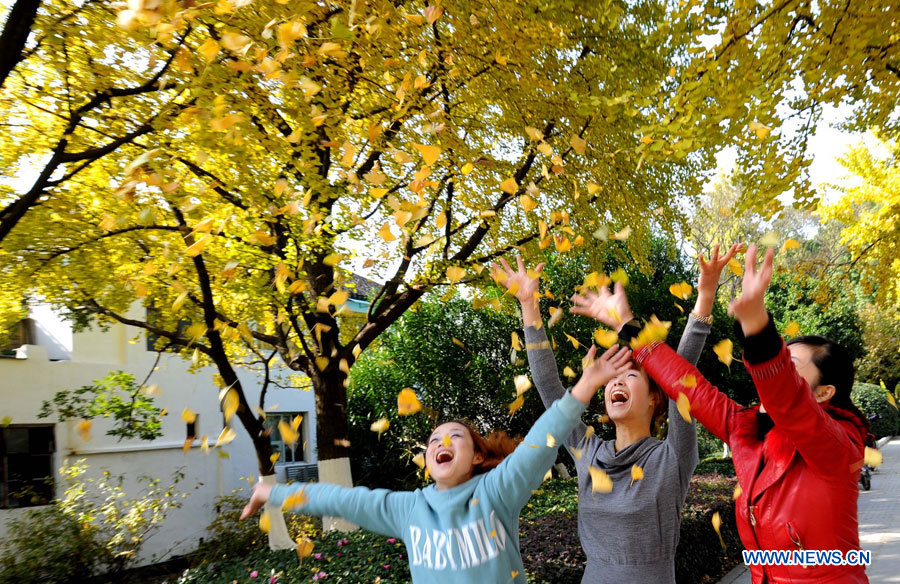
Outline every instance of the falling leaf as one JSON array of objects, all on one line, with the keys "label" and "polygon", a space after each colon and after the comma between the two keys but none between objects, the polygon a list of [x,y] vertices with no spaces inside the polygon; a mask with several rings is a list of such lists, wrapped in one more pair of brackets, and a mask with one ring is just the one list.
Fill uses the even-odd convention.
[{"label": "falling leaf", "polygon": [[617,308],[613,306],[608,306],[606,310],[609,317],[617,323],[621,323],[622,319],[620,314]]},{"label": "falling leaf", "polygon": [[731,272],[738,276],[743,276],[743,267],[739,261],[735,258],[731,258],[728,262],[728,267]]},{"label": "falling leaf", "polygon": [[632,480],[629,486],[633,486],[634,482],[643,478],[644,478],[643,468],[635,464],[631,469],[631,474]]},{"label": "falling leaf", "polygon": [[516,193],[518,189],[518,186],[514,178],[510,177],[501,182],[500,187],[506,193],[511,195]]},{"label": "falling leaf", "polygon": [[404,416],[412,415],[422,410],[422,405],[412,388],[404,388],[398,395],[398,411],[399,415]]},{"label": "falling leaf", "polygon": [[511,577],[514,579],[518,576],[519,572],[515,570],[512,570],[511,573]]},{"label": "falling leaf", "polygon": [[295,509],[304,506],[308,500],[308,499],[305,493],[305,486],[299,490],[288,495],[283,502],[283,507],[289,509]]},{"label": "falling leaf", "polygon": [[613,282],[617,282],[622,284],[622,286],[627,286],[629,282],[629,278],[627,274],[621,267],[611,273],[609,277]]},{"label": "falling leaf", "polygon": [[791,239],[787,239],[782,246],[782,251],[785,251],[793,249],[798,249],[802,246],[800,244],[797,240]]},{"label": "falling leaf", "polygon": [[796,336],[800,333],[800,329],[799,324],[795,321],[790,321],[784,330],[784,335],[787,337],[792,337]]},{"label": "falling leaf", "polygon": [[286,421],[283,420],[278,422],[278,429],[281,437],[284,443],[290,446],[292,446],[298,442],[300,436],[298,432]]},{"label": "falling leaf", "polygon": [[185,250],[186,254],[191,257],[196,257],[202,253],[205,248],[212,240],[213,236],[207,233],[198,239],[190,246]]},{"label": "falling leaf", "polygon": [[301,424],[303,419],[303,415],[297,415],[292,419],[291,424],[291,428],[295,431],[299,430]]},{"label": "falling leaf", "polygon": [[726,547],[724,540],[720,532],[721,525],[722,523],[721,518],[719,512],[715,512],[712,517],[712,524],[720,540],[721,544],[724,550]]},{"label": "falling leaf", "polygon": [[741,496],[742,492],[742,490],[739,484],[735,486],[732,497],[733,501],[737,501],[740,496]]},{"label": "falling leaf", "polygon": [[371,424],[370,430],[378,433],[379,439],[381,434],[388,430],[389,426],[389,421],[385,418],[380,418]]},{"label": "falling leaf", "polygon": [[221,432],[216,441],[215,447],[219,447],[228,444],[236,438],[236,434],[234,430],[227,426],[221,431]]},{"label": "falling leaf", "polygon": [[733,342],[729,339],[724,339],[713,346],[713,352],[717,355],[719,360],[723,363],[730,369],[730,365],[734,359],[733,354]]},{"label": "falling leaf", "polygon": [[655,342],[660,342],[666,339],[671,323],[667,321],[660,321],[654,314],[631,342],[631,347],[635,350]]},{"label": "falling leaf", "polygon": [[414,147],[418,150],[422,157],[422,158],[426,165],[431,166],[435,163],[442,153],[442,149],[438,146],[430,145],[414,144]]},{"label": "falling leaf", "polygon": [[690,403],[687,397],[683,392],[679,392],[677,397],[676,404],[678,412],[685,421],[690,424],[692,423],[692,419],[690,415],[690,410],[691,408]]},{"label": "falling leaf", "polygon": [[583,454],[583,449],[579,449],[574,447],[570,447],[570,449],[572,453],[576,460],[580,460]]},{"label": "falling leaf", "polygon": [[521,408],[524,403],[524,395],[521,395],[508,405],[509,411],[509,415],[511,416],[517,411]]},{"label": "falling leaf", "polygon": [[763,139],[767,137],[771,129],[770,127],[763,124],[759,122],[753,121],[748,124],[748,130],[755,132],[756,137],[759,139]]},{"label": "falling leaf", "polygon": [[236,390],[227,387],[224,391],[224,395],[222,398],[223,411],[226,423],[232,418],[237,411],[239,406],[239,396]]},{"label": "falling leaf", "polygon": [[260,530],[264,533],[269,533],[271,526],[271,519],[268,510],[263,510],[260,516],[259,522],[259,526]]},{"label": "falling leaf", "polygon": [[605,348],[609,348],[618,342],[618,336],[616,332],[609,330],[599,328],[594,331],[594,337],[597,344]]},{"label": "falling leaf", "polygon": [[692,286],[683,280],[682,282],[676,284],[672,284],[669,288],[670,293],[676,297],[684,300],[688,300],[692,293]]},{"label": "falling leaf", "polygon": [[640,139],[641,143],[646,145],[649,144],[653,143],[655,140],[652,138],[648,136],[644,136]]},{"label": "falling leaf", "polygon": [[760,247],[778,247],[778,235],[774,232],[767,232],[760,240]]},{"label": "falling leaf", "polygon": [[622,241],[627,240],[633,230],[629,227],[625,227],[625,228],[618,232],[617,232],[610,236],[610,240],[611,239]]},{"label": "falling leaf", "polygon": [[517,351],[521,351],[522,347],[520,337],[514,330],[511,334],[511,341],[513,349]]},{"label": "falling leaf", "polygon": [[442,440],[442,445],[448,449],[451,445],[451,438],[449,434],[445,434]]},{"label": "falling leaf", "polygon": [[82,420],[76,424],[76,430],[80,437],[83,442],[88,442],[91,440],[91,436],[90,432],[92,424],[92,420]]},{"label": "falling leaf", "polygon": [[208,38],[203,44],[198,47],[197,52],[203,57],[205,61],[210,62],[217,55],[220,50],[220,46],[218,42],[211,38]]},{"label": "falling leaf", "polygon": [[[589,425],[586,428],[584,440],[588,440],[595,435],[595,430],[593,426]],[[600,421],[604,423],[606,423],[601,419]]]},{"label": "falling leaf", "polygon": [[864,464],[872,468],[877,468],[882,464],[883,458],[881,453],[876,449],[866,446],[864,454]]},{"label": "falling leaf", "polygon": [[378,232],[378,235],[386,242],[390,242],[396,240],[397,238],[391,231],[389,222],[386,222]]},{"label": "falling leaf", "polygon": [[554,436],[552,434],[548,433],[546,439],[546,444],[548,448],[553,448],[557,446],[556,440]]},{"label": "falling leaf", "polygon": [[425,457],[423,453],[419,453],[412,458],[412,462],[421,469],[425,469]]},{"label": "falling leaf", "polygon": [[209,452],[209,439],[207,435],[204,435],[201,440],[201,448],[202,452],[207,453]]},{"label": "falling leaf", "polygon": [[608,493],[613,491],[613,483],[607,474],[602,470],[594,466],[590,466],[589,468],[592,484],[592,492]]},{"label": "falling leaf", "polygon": [[186,439],[183,446],[183,450],[184,454],[187,454],[196,438],[194,436],[190,436],[186,438]]},{"label": "falling leaf", "polygon": [[696,387],[697,383],[696,375],[691,374],[687,374],[677,381],[679,384],[687,388],[691,388]]},{"label": "falling leaf", "polygon": [[526,133],[531,140],[536,142],[543,139],[543,135],[541,131],[533,127],[528,126],[524,129]]},{"label": "falling leaf", "polygon": [[586,141],[578,135],[572,135],[570,141],[571,147],[575,150],[577,154],[582,155],[584,154],[586,147]]},{"label": "falling leaf", "polygon": [[576,378],[577,374],[570,366],[566,366],[563,371],[563,375],[570,379]]},{"label": "falling leaf", "polygon": [[301,538],[297,543],[296,552],[299,560],[301,561],[305,558],[311,555],[314,549],[314,542],[307,538]]},{"label": "falling leaf", "polygon": [[528,213],[537,207],[537,204],[531,196],[522,194],[519,198],[519,202],[523,208],[524,212]]},{"label": "falling leaf", "polygon": [[196,413],[189,408],[184,408],[181,419],[188,424],[194,423],[196,419]]},{"label": "falling leaf", "polygon": [[531,388],[532,384],[527,375],[519,375],[514,378],[514,382],[517,396],[521,396],[527,391]]},{"label": "falling leaf", "polygon": [[548,328],[551,328],[558,323],[561,319],[564,311],[561,307],[550,307],[550,318],[547,324]]},{"label": "falling leaf", "polygon": [[446,274],[451,283],[455,283],[461,280],[465,276],[466,272],[464,268],[452,266],[446,270]]}]

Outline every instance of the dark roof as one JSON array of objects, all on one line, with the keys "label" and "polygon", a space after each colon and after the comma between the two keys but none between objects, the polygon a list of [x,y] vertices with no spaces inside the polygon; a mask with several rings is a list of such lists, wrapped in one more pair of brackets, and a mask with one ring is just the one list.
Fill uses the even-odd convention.
[{"label": "dark roof", "polygon": [[355,298],[369,300],[381,289],[382,285],[372,280],[351,272],[350,277],[353,287],[351,291],[351,296]]}]

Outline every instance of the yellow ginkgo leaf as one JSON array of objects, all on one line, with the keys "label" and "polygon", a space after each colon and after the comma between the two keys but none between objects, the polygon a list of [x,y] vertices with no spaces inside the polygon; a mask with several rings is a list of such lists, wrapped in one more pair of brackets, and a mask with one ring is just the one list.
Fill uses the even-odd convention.
[{"label": "yellow ginkgo leaf", "polygon": [[753,121],[748,124],[748,129],[754,133],[758,139],[763,139],[767,137],[771,129],[770,127],[763,124],[759,122]]},{"label": "yellow ginkgo leaf", "polygon": [[655,141],[652,137],[648,136],[642,136],[640,142],[645,145],[653,143]]},{"label": "yellow ginkgo leaf", "polygon": [[517,396],[521,396],[532,387],[532,383],[526,375],[519,375],[514,378],[515,387]]},{"label": "yellow ginkgo leaf", "polygon": [[306,504],[308,499],[305,493],[305,487],[297,491],[288,495],[284,500],[282,506],[283,508],[292,509],[299,508]]},{"label": "yellow ginkgo leaf", "polygon": [[622,241],[627,240],[633,230],[629,227],[625,227],[625,228],[609,236],[611,240],[612,239]]},{"label": "yellow ginkgo leaf", "polygon": [[90,432],[92,424],[92,420],[82,420],[76,424],[76,431],[78,432],[79,436],[83,442],[88,442],[91,440],[91,436]]},{"label": "yellow ginkgo leaf", "polygon": [[760,247],[777,247],[779,242],[778,235],[774,232],[767,232],[760,240]]},{"label": "yellow ginkgo leaf", "polygon": [[722,523],[721,518],[719,512],[715,512],[712,517],[712,524],[720,540],[721,544],[724,550],[726,547],[724,540],[720,532],[721,525]]},{"label": "yellow ginkgo leaf", "polygon": [[230,388],[226,388],[222,397],[222,405],[226,423],[232,418],[237,411],[239,406],[239,396],[236,390]]},{"label": "yellow ginkgo leaf", "polygon": [[278,429],[282,440],[286,445],[292,446],[298,442],[300,437],[298,432],[294,429],[291,424],[283,420],[278,422]]},{"label": "yellow ginkgo leaf", "polygon": [[196,413],[189,408],[184,408],[181,418],[185,423],[190,424],[194,423],[196,419]]},{"label": "yellow ginkgo leaf", "polygon": [[193,443],[196,439],[194,436],[190,436],[186,438],[186,439],[183,446],[183,451],[186,455],[190,449]]},{"label": "yellow ginkgo leaf", "polygon": [[207,435],[204,435],[201,440],[201,448],[202,452],[207,453],[209,452],[209,439]]},{"label": "yellow ginkgo leaf", "polygon": [[521,395],[508,405],[509,411],[509,415],[512,416],[517,411],[521,408],[524,403],[524,395]]},{"label": "yellow ginkgo leaf", "polygon": [[669,288],[670,293],[676,297],[685,300],[689,299],[692,293],[692,286],[683,280],[681,283],[672,284]]},{"label": "yellow ginkgo leaf", "polygon": [[294,431],[298,431],[302,422],[303,418],[303,416],[301,415],[297,415],[292,419],[291,423],[291,427]]},{"label": "yellow ginkgo leaf", "polygon": [[583,155],[586,149],[586,141],[578,135],[572,135],[570,142],[573,149],[578,155]]},{"label": "yellow ginkgo leaf", "polygon": [[445,447],[449,448],[451,445],[451,438],[449,434],[445,434],[442,440],[442,445]]},{"label": "yellow ginkgo leaf", "polygon": [[468,162],[464,164],[460,170],[461,174],[466,175],[470,174],[474,169],[474,165]]},{"label": "yellow ginkgo leaf", "polygon": [[723,363],[730,369],[730,365],[734,359],[733,354],[733,342],[729,339],[724,339],[713,346],[713,352],[717,355],[719,360]]},{"label": "yellow ginkgo leaf", "polygon": [[660,321],[654,314],[638,334],[631,342],[631,347],[636,350],[640,348],[655,342],[660,342],[666,339],[671,322],[665,321]]},{"label": "yellow ginkgo leaf", "polygon": [[385,418],[380,418],[371,424],[370,430],[377,433],[379,437],[383,433],[388,430],[389,426],[389,421]]},{"label": "yellow ginkgo leaf", "polygon": [[538,206],[537,205],[533,198],[528,195],[523,194],[519,198],[519,202],[526,213],[532,212],[531,211]]},{"label": "yellow ginkgo leaf", "polygon": [[606,310],[609,317],[613,320],[618,323],[622,322],[621,316],[617,308],[613,306],[608,306]]},{"label": "yellow ginkgo leaf", "polygon": [[264,533],[268,533],[271,527],[271,519],[268,510],[264,510],[260,515],[259,524],[260,530]]},{"label": "yellow ginkgo leaf", "polygon": [[792,337],[796,336],[800,333],[800,329],[799,324],[795,321],[790,321],[784,330],[784,336],[788,337]]},{"label": "yellow ginkgo leaf", "polygon": [[427,145],[415,144],[414,147],[418,150],[422,157],[422,158],[426,165],[431,166],[435,163],[442,153],[442,149],[440,147],[432,145]]},{"label": "yellow ginkgo leaf", "polygon": [[627,286],[629,282],[629,278],[627,274],[623,268],[619,268],[609,275],[611,281],[619,283],[623,286]]},{"label": "yellow ginkgo leaf", "polygon": [[553,448],[557,446],[557,443],[555,438],[552,434],[548,433],[546,437],[546,443],[548,448]]},{"label": "yellow ginkgo leaf", "polygon": [[579,449],[574,447],[570,447],[570,449],[573,455],[576,460],[580,460],[583,454],[583,449]]},{"label": "yellow ginkgo leaf", "polygon": [[543,139],[543,135],[541,131],[533,127],[528,126],[524,129],[530,140],[537,142]]},{"label": "yellow ginkgo leaf", "polygon": [[609,348],[618,342],[618,336],[616,332],[600,328],[594,331],[594,337],[597,344],[605,348]]},{"label": "yellow ginkgo leaf", "polygon": [[613,488],[612,480],[609,477],[604,471],[594,466],[590,466],[589,468],[592,484],[592,492],[597,493],[607,493],[612,492]]},{"label": "yellow ginkgo leaf", "polygon": [[412,415],[422,410],[422,405],[415,393],[411,388],[404,388],[398,395],[398,411],[399,415],[404,416]]},{"label": "yellow ginkgo leaf", "polygon": [[278,460],[280,457],[280,453],[275,453],[271,455],[270,456],[270,460],[272,464],[275,464]]},{"label": "yellow ginkgo leaf", "polygon": [[511,334],[511,338],[512,348],[517,351],[521,351],[522,347],[520,337],[514,330]]},{"label": "yellow ginkgo leaf", "polygon": [[213,236],[209,234],[207,234],[195,240],[193,244],[188,247],[184,252],[191,257],[195,257],[201,254],[205,248],[212,240]]},{"label": "yellow ginkgo leaf", "polygon": [[564,333],[565,337],[572,343],[573,348],[578,348],[582,345],[581,344],[576,338],[571,335],[567,334],[569,333]]},{"label": "yellow ginkgo leaf", "polygon": [[390,242],[396,240],[397,238],[391,231],[389,222],[386,222],[378,232],[378,235],[386,242]]},{"label": "yellow ginkgo leaf", "polygon": [[634,482],[643,478],[644,478],[643,468],[635,464],[631,469],[631,474],[632,480],[629,486],[633,486]]},{"label": "yellow ginkgo leaf", "polygon": [[872,468],[877,468],[882,464],[883,458],[881,453],[876,449],[866,446],[864,453],[864,464]]},{"label": "yellow ginkgo leaf", "polygon": [[731,258],[728,262],[728,267],[731,272],[738,276],[743,276],[743,267],[740,262],[735,258]]},{"label": "yellow ginkgo leaf", "polygon": [[512,570],[511,572],[511,576],[514,581],[517,576],[518,576],[519,572],[515,570]]},{"label": "yellow ginkgo leaf", "polygon": [[423,453],[419,453],[412,458],[412,462],[421,469],[425,469],[425,457]]},{"label": "yellow ginkgo leaf", "polygon": [[785,251],[795,249],[799,249],[801,246],[797,240],[793,239],[787,239],[782,246],[782,251]]},{"label": "yellow ginkgo leaf", "polygon": [[501,182],[500,187],[506,193],[511,195],[516,193],[518,189],[518,186],[514,178],[510,177]]},{"label": "yellow ginkgo leaf", "polygon": [[576,378],[577,374],[570,366],[566,366],[563,371],[563,375],[570,379]]},{"label": "yellow ginkgo leaf", "polygon": [[451,283],[455,283],[462,279],[466,275],[466,270],[463,268],[455,266],[452,266],[446,269],[446,274]]},{"label": "yellow ginkgo leaf", "polygon": [[311,555],[314,549],[314,543],[312,540],[305,538],[301,538],[297,543],[296,552],[299,560],[301,561],[305,558]]},{"label": "yellow ginkgo leaf", "polygon": [[732,497],[733,501],[737,501],[741,495],[742,494],[742,490],[739,484],[735,486]]},{"label": "yellow ginkgo leaf", "polygon": [[236,438],[236,432],[229,427],[227,425],[221,432],[216,441],[215,447],[219,447],[228,444]]},{"label": "yellow ginkgo leaf", "polygon": [[677,381],[679,384],[687,388],[691,388],[696,387],[697,383],[697,379],[695,375],[691,374],[687,374]]},{"label": "yellow ginkgo leaf", "polygon": [[337,265],[344,257],[340,254],[335,252],[327,255],[323,258],[322,262],[326,265],[332,267]]},{"label": "yellow ginkgo leaf", "polygon": [[[593,426],[589,425],[587,425],[584,440],[588,440],[595,435],[595,430]],[[604,423],[606,423],[601,419],[600,421]]]},{"label": "yellow ginkgo leaf", "polygon": [[550,318],[547,324],[548,328],[552,328],[554,326],[560,321],[562,317],[564,312],[561,307],[550,307]]},{"label": "yellow ginkgo leaf", "polygon": [[682,418],[688,423],[692,423],[692,419],[690,415],[690,410],[691,408],[690,403],[687,397],[683,392],[679,392],[676,402],[677,409]]}]

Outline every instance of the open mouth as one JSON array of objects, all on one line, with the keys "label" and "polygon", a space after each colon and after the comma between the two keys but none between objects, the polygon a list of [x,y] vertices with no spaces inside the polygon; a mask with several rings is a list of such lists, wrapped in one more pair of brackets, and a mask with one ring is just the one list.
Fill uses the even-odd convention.
[{"label": "open mouth", "polygon": [[435,462],[438,464],[448,463],[452,461],[454,457],[453,453],[448,450],[442,450],[437,453],[435,457]]},{"label": "open mouth", "polygon": [[628,394],[624,391],[620,389],[615,389],[610,395],[610,403],[613,405],[621,405],[627,403],[629,398]]}]

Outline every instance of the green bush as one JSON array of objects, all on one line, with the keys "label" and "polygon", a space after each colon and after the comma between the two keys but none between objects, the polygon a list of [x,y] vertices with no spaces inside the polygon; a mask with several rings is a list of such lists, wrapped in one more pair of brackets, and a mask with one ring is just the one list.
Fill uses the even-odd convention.
[{"label": "green bush", "polygon": [[731,477],[735,477],[735,472],[733,459],[729,457],[712,456],[702,459],[699,463],[694,472],[695,475],[714,474]]},{"label": "green bush", "polygon": [[[241,521],[239,519],[242,510],[250,495],[239,490],[230,495],[216,498],[217,516],[207,528],[212,537],[203,541],[191,558],[193,565],[214,564],[230,558],[240,558],[249,552],[268,549],[268,536],[259,529],[258,521],[253,520]],[[321,533],[321,519],[304,515],[288,513],[285,517],[289,533],[293,539],[305,538],[312,539],[319,537]]]},{"label": "green bush", "polygon": [[61,474],[67,487],[62,498],[55,499],[47,506],[30,510],[8,525],[9,538],[2,543],[0,584],[11,584],[79,582],[99,573],[119,574],[133,564],[144,541],[161,523],[170,509],[181,507],[181,502],[174,489],[184,476],[180,471],[174,473],[170,486],[162,487],[159,479],[142,478],[144,493],[137,498],[128,498],[122,487],[122,477],[113,478],[107,471],[98,478],[84,478],[88,466],[81,460],[74,465],[61,468]]},{"label": "green bush", "polygon": [[864,383],[856,383],[851,394],[852,401],[867,417],[878,413],[879,418],[872,423],[872,433],[878,438],[900,434],[900,413],[896,407],[889,402],[886,391],[877,385]]}]

